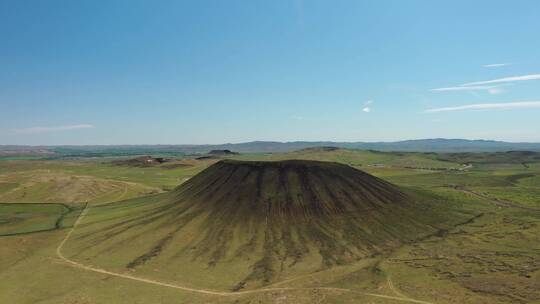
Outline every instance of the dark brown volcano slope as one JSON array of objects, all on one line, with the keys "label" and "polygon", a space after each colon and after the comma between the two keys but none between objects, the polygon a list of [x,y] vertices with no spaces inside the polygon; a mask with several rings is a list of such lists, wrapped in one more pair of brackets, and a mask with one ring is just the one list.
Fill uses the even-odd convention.
[{"label": "dark brown volcano slope", "polygon": [[449,215],[437,210],[436,205],[414,193],[405,194],[396,186],[363,172],[342,164],[312,161],[251,162],[224,160],[211,166],[174,190],[168,193],[111,205],[95,212],[107,218],[88,225],[78,240],[82,242],[79,248],[81,257],[104,259],[103,263],[123,260],[124,266],[136,271],[154,271],[159,268],[173,279],[189,267],[192,280],[200,274],[200,282],[209,284],[208,278],[227,274],[227,278],[218,281],[231,289],[254,288],[296,274],[305,274],[337,265],[347,264],[394,248],[401,244],[435,232],[437,226],[446,221]]},{"label": "dark brown volcano slope", "polygon": [[217,216],[240,220],[274,220],[298,222],[313,219],[319,219],[354,213],[370,213],[378,210],[395,207],[405,203],[406,197],[396,186],[363,172],[342,164],[325,162],[297,160],[274,162],[254,162],[223,160],[208,168],[174,191],[175,195],[181,200],[187,200],[212,212]]}]

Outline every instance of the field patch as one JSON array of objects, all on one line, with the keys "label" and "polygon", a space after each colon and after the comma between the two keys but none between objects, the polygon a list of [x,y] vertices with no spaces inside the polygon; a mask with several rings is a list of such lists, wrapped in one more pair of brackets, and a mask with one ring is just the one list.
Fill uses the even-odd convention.
[{"label": "field patch", "polygon": [[10,182],[0,182],[0,193],[1,193],[5,192],[10,191],[18,187],[19,185],[18,183]]},{"label": "field patch", "polygon": [[37,170],[20,172],[5,174],[1,176],[4,180],[11,181],[0,184],[0,201],[12,203],[54,203],[75,204],[79,202],[89,202],[98,203],[126,199],[160,191],[160,189],[129,181],[121,181],[102,178],[86,175],[76,175],[65,171],[47,170]]},{"label": "field patch", "polygon": [[72,210],[61,204],[30,204],[2,203],[0,206],[0,236],[12,235],[35,232],[52,230],[62,227],[62,218]]}]

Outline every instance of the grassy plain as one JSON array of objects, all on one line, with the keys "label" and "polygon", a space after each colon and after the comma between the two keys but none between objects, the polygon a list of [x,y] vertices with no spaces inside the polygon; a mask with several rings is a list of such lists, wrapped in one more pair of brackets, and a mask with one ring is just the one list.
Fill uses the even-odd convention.
[{"label": "grassy plain", "polygon": [[[424,153],[385,153],[369,151],[335,150],[329,151],[313,149],[283,154],[233,156],[238,159],[261,160],[304,159],[337,161],[353,166],[413,191],[426,192],[471,218],[423,239],[408,243],[383,255],[293,276],[284,276],[269,286],[290,288],[250,294],[227,295],[205,294],[136,281],[74,267],[59,259],[55,251],[81,211],[81,202],[88,202],[91,208],[122,208],[124,212],[146,207],[144,198],[122,202],[126,199],[167,191],[204,169],[216,160],[182,160],[190,165],[171,169],[159,166],[146,168],[113,166],[103,159],[71,161],[14,160],[0,162],[0,202],[28,204],[0,205],[0,234],[25,233],[0,236],[0,303],[333,303],[464,303],[540,303],[540,210],[540,178],[540,166],[531,155],[523,166],[522,155],[498,155],[495,160],[489,160],[490,155],[462,157]],[[163,276],[163,269],[146,269],[141,277],[172,282],[195,289],[213,288],[220,291],[219,282],[229,278],[227,271],[213,277],[193,276],[192,260],[174,267],[178,277]],[[128,274],[133,272],[105,258],[93,266]],[[72,241],[66,242],[65,253],[69,257],[78,241],[76,229]],[[79,263],[92,265],[92,258],[84,255],[72,257]],[[127,241],[124,246],[148,246]],[[66,213],[66,207],[57,203],[65,203],[75,211]],[[84,219],[78,228],[82,232],[87,227]],[[107,257],[107,250],[98,253],[97,257]],[[501,204],[497,199],[508,201],[513,204]],[[89,221],[99,220],[90,213]],[[100,216],[115,216],[111,211]],[[462,189],[482,194],[478,196]],[[57,224],[63,213],[65,218]]]},{"label": "grassy plain", "polygon": [[67,206],[60,204],[25,204],[25,205],[13,203],[14,204],[7,203],[5,204],[0,204],[0,236],[13,235],[42,231],[46,231],[56,229],[60,227],[64,216],[71,211]]}]

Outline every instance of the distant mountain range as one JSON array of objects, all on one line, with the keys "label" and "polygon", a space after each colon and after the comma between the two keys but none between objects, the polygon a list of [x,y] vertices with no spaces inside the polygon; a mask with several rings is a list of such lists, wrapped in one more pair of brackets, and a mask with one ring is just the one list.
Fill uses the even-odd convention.
[{"label": "distant mountain range", "polygon": [[243,143],[210,145],[84,145],[78,146],[74,145],[54,146],[26,146],[0,145],[0,155],[38,155],[45,156],[50,155],[79,156],[103,156],[153,154],[202,154],[214,150],[229,150],[242,153],[263,153],[286,152],[319,146],[384,151],[415,152],[490,152],[513,151],[540,151],[540,143],[516,143],[487,140],[439,139],[426,139],[389,142],[356,142],[306,141],[285,142],[265,141],[256,141]]},{"label": "distant mountain range", "polygon": [[328,141],[310,142],[306,141],[286,142],[276,142],[258,141],[234,144],[226,144],[214,146],[199,146],[183,147],[190,149],[213,149],[227,149],[234,151],[246,153],[253,152],[285,152],[314,147],[334,147],[356,149],[386,151],[415,152],[488,152],[526,150],[527,151],[540,151],[540,143],[514,143],[498,141],[482,140],[446,139],[423,139],[419,140],[411,140],[391,142],[336,142]]}]

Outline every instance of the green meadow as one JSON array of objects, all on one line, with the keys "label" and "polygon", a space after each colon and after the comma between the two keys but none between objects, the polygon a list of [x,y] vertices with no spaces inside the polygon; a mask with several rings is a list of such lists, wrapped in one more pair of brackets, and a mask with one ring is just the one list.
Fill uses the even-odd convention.
[{"label": "green meadow", "polygon": [[[323,233],[334,233],[322,223],[318,233],[293,234],[290,248],[297,251],[287,253],[287,239],[277,229],[272,231],[272,240],[267,247],[243,247],[246,237],[238,230],[231,234],[208,235],[202,228],[207,215],[198,212],[197,222],[186,226],[169,238],[171,223],[177,225],[187,219],[172,202],[179,196],[174,189],[221,159],[176,158],[173,162],[144,167],[113,164],[114,158],[84,158],[73,160],[0,160],[0,303],[343,303],[540,303],[540,162],[534,155],[508,154],[473,154],[400,153],[320,148],[287,153],[234,155],[229,157],[238,160],[276,161],[293,159],[337,162],[359,169],[397,186],[405,192],[425,198],[411,214],[423,224],[417,226],[427,232],[418,237],[381,244],[377,254],[361,256],[341,251]],[[293,269],[287,264],[271,275],[251,270],[254,257],[269,257],[258,266],[275,265],[276,257],[301,255]],[[159,238],[165,243],[174,238],[188,243],[199,239],[198,258],[191,252],[162,250],[155,245]],[[236,221],[234,210],[224,210],[222,221],[212,224],[228,232],[228,218]],[[384,223],[373,222],[372,227],[400,224],[399,215]],[[324,248],[323,254],[302,254],[301,239],[306,237],[307,251],[314,252]],[[253,275],[246,284],[235,289],[232,283],[242,281],[249,273]],[[254,244],[263,244],[264,234],[261,230],[253,240]],[[233,259],[232,251],[238,253],[242,246],[244,259]],[[379,228],[372,237],[382,236]],[[333,238],[345,242],[353,238],[338,238]],[[340,262],[321,263],[325,259]],[[178,217],[168,215],[178,211]],[[230,269],[244,269],[237,273]]]}]

